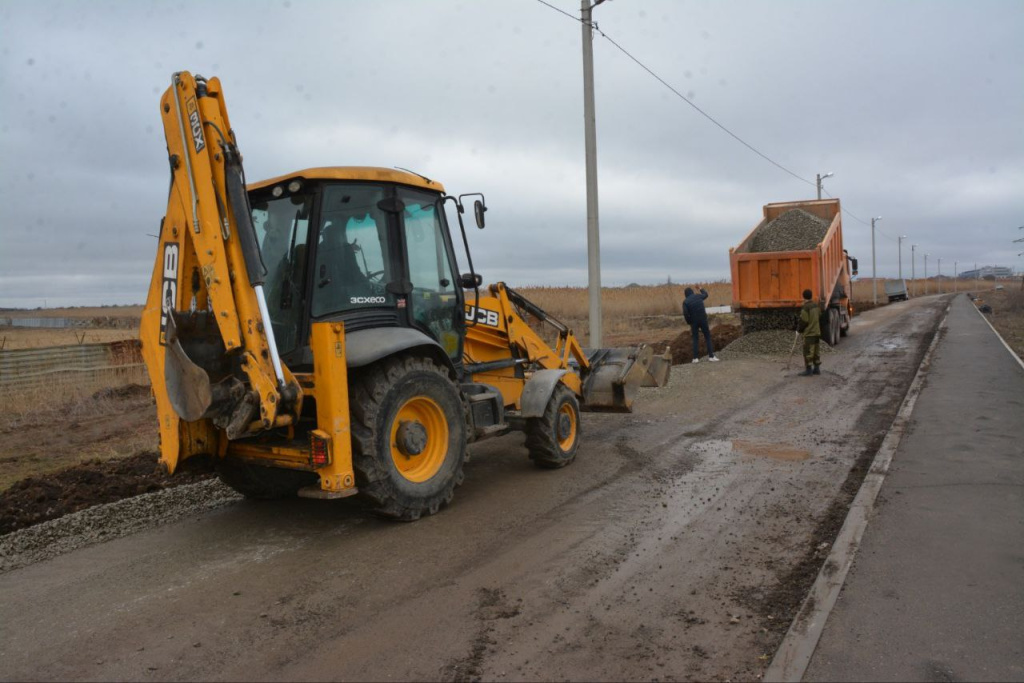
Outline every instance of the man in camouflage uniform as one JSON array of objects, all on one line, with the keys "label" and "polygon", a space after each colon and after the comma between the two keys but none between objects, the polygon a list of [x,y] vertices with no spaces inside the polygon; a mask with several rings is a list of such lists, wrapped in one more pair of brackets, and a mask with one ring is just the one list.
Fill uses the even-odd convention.
[{"label": "man in camouflage uniform", "polygon": [[805,363],[805,370],[801,376],[820,375],[820,349],[819,345],[821,334],[820,323],[821,311],[817,302],[812,300],[812,291],[806,288],[803,292],[804,303],[799,316],[798,331],[804,333],[804,341],[803,352]]}]

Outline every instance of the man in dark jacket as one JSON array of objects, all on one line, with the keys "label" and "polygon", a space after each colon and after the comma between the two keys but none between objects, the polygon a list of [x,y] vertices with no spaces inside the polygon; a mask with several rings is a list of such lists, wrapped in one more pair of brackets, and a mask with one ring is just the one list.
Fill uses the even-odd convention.
[{"label": "man in dark jacket", "polygon": [[804,344],[803,351],[805,362],[805,370],[801,376],[820,375],[820,338],[821,334],[820,325],[821,310],[817,302],[812,300],[812,291],[806,288],[803,292],[804,303],[801,309],[798,326],[798,331],[804,333]]},{"label": "man in dark jacket", "polygon": [[684,320],[690,325],[693,346],[692,363],[697,363],[699,358],[699,332],[703,332],[710,361],[715,362],[719,360],[714,353],[707,315],[703,301],[708,297],[707,291],[701,288],[699,293],[695,293],[692,288],[686,288],[683,309]]}]

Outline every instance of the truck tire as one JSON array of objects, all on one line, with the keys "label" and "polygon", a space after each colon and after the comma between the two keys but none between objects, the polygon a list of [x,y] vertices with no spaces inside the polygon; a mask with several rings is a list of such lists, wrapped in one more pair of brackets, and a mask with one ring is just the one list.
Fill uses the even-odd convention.
[{"label": "truck tire", "polygon": [[216,470],[220,481],[247,498],[261,500],[269,500],[295,496],[300,488],[307,485],[315,484],[318,480],[317,474],[310,472],[255,465],[233,458],[227,457],[217,459]]},{"label": "truck tire", "polygon": [[350,378],[350,403],[354,473],[360,494],[380,516],[402,521],[414,521],[424,515],[434,514],[452,500],[455,488],[462,483],[466,448],[465,414],[459,394],[445,367],[427,358],[402,355],[388,358],[354,372]]},{"label": "truck tire", "polygon": [[580,413],[577,398],[564,384],[558,383],[555,388],[541,417],[527,419],[525,432],[526,436],[525,444],[529,452],[529,456],[536,466],[545,469],[555,469],[567,466],[575,459],[580,441]]}]

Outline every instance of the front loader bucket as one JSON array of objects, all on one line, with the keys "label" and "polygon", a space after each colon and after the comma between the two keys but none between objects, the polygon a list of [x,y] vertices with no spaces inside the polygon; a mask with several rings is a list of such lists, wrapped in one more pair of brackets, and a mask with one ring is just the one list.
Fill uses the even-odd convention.
[{"label": "front loader bucket", "polygon": [[646,387],[659,387],[667,385],[669,380],[672,363],[671,348],[666,348],[662,355],[652,355],[651,361],[648,367],[647,373],[641,386]]},{"label": "front loader bucket", "polygon": [[630,412],[638,389],[648,378],[653,352],[649,346],[641,345],[640,347],[585,350],[591,367],[583,382],[583,403],[580,410],[600,412]]}]

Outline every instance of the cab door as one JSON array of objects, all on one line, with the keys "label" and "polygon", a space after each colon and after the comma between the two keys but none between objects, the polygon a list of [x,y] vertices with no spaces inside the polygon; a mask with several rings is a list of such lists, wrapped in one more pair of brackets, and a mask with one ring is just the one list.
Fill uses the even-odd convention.
[{"label": "cab door", "polygon": [[401,213],[401,230],[406,259],[406,269],[411,288],[407,301],[410,324],[428,333],[439,342],[456,366],[461,365],[464,330],[463,297],[455,276],[456,270],[452,246],[437,193],[400,187],[397,192]]}]

